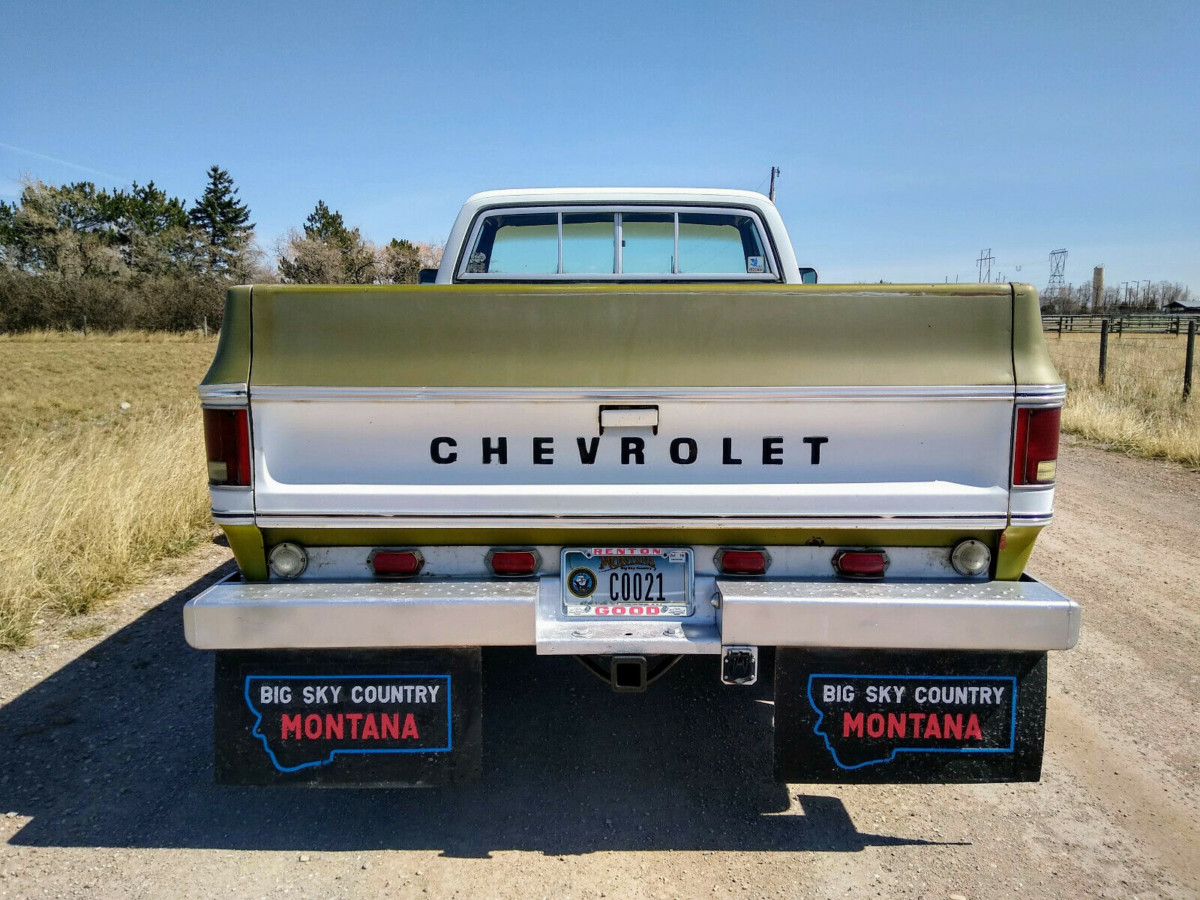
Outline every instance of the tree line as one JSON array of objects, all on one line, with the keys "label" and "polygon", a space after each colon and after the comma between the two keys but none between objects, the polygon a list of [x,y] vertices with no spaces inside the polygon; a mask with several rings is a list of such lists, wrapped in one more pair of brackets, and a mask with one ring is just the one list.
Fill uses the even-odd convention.
[{"label": "tree line", "polygon": [[154,182],[117,189],[98,188],[92,181],[55,185],[28,179],[15,202],[0,202],[0,331],[146,328],[176,331],[219,327],[225,290],[231,285],[249,283],[415,284],[420,269],[440,262],[440,247],[395,239],[377,247],[346,225],[341,214],[319,201],[301,229],[292,229],[269,256],[257,243],[250,212],[228,172],[216,165],[209,168],[204,192],[191,205],[157,187]]},{"label": "tree line", "polygon": [[1093,286],[1089,283],[1045,290],[1040,297],[1043,313],[1058,315],[1075,314],[1093,312],[1098,313],[1149,312],[1165,308],[1173,302],[1188,302],[1191,298],[1191,290],[1184,284],[1164,280],[1145,284],[1140,290],[1114,285],[1105,287],[1097,302],[1093,304]]}]

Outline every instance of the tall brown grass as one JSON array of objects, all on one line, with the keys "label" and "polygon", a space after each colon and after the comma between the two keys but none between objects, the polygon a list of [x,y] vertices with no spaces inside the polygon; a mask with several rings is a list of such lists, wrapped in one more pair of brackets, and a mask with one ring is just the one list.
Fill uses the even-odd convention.
[{"label": "tall brown grass", "polygon": [[[1109,337],[1105,384],[1100,384],[1098,373],[1099,338],[1097,334],[1064,335],[1061,339],[1050,333],[1046,336],[1052,358],[1068,385],[1068,398],[1063,414],[1063,429],[1135,455],[1170,459],[1200,469],[1200,383],[1195,384],[1190,400],[1182,401],[1182,392],[1186,337],[1167,335],[1129,335]],[[1200,359],[1197,374],[1200,378]]]},{"label": "tall brown grass", "polygon": [[46,611],[76,615],[142,575],[147,563],[187,550],[210,525],[206,484],[202,474],[202,440],[197,411],[176,407],[161,410],[114,430],[86,429],[65,440],[30,438],[8,448],[7,467],[0,481],[0,645],[13,646],[25,638],[38,615]]},{"label": "tall brown grass", "polygon": [[39,616],[80,614],[142,576],[154,562],[182,552],[211,533],[199,409],[194,390],[213,352],[215,342],[148,339],[141,335],[97,336],[32,335],[0,339],[0,488],[0,646],[11,647],[26,641]]}]

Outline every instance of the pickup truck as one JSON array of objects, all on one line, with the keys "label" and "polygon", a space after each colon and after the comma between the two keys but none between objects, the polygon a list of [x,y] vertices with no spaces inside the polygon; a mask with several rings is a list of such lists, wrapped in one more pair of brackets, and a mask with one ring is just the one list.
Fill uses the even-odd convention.
[{"label": "pickup truck", "polygon": [[434,785],[476,776],[482,749],[481,647],[526,646],[543,655],[574,655],[618,692],[639,693],[683,656],[706,655],[729,690],[773,678],[776,777],[788,781],[1008,781],[1040,778],[1047,651],[1072,648],[1079,634],[1079,605],[1024,572],[1038,532],[1051,521],[1064,384],[1046,354],[1035,288],[1018,284],[825,285],[799,264],[776,206],[759,193],[723,190],[580,189],[495,191],[471,196],[454,222],[440,267],[413,286],[252,285],[229,290],[216,358],[201,387],[213,517],[227,537],[240,571],[187,603],[183,616],[188,643],[216,653],[216,777],[225,783]]}]

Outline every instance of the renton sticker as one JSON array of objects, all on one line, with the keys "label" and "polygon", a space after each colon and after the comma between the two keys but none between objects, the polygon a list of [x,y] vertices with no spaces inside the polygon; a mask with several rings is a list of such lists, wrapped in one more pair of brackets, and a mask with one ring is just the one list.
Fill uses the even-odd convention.
[{"label": "renton sticker", "polygon": [[443,753],[452,750],[451,707],[451,680],[449,675],[313,676],[306,675],[250,675],[245,678],[244,700],[256,718],[252,734],[260,740],[274,767],[284,773],[331,763],[338,754]]},{"label": "renton sticker", "polygon": [[838,768],[850,770],[893,761],[898,753],[1013,753],[1015,744],[1017,679],[1005,676],[923,676],[812,674],[808,681],[808,701],[818,716],[814,731],[821,735]]}]

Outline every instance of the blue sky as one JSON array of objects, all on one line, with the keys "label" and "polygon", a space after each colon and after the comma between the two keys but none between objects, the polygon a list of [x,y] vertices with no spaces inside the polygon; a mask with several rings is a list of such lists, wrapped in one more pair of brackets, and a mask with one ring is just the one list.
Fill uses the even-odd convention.
[{"label": "blue sky", "polygon": [[0,195],[11,200],[24,174],[55,182],[89,179],[108,186],[150,181],[191,201],[213,162],[232,172],[267,248],[323,199],[371,238],[443,239],[462,200],[477,190],[520,186],[677,185],[765,189],[770,165],[781,167],[777,201],[802,264],[817,266],[825,282],[975,280],[980,249],[993,250],[993,274],[1045,286],[1050,249],[1068,248],[1067,281],[1090,280],[1092,265],[1106,264],[1109,284],[1144,279],[1183,281],[1200,293],[1200,11],[1194,2],[878,3],[339,3],[61,3],[9,0],[0,16]]}]

